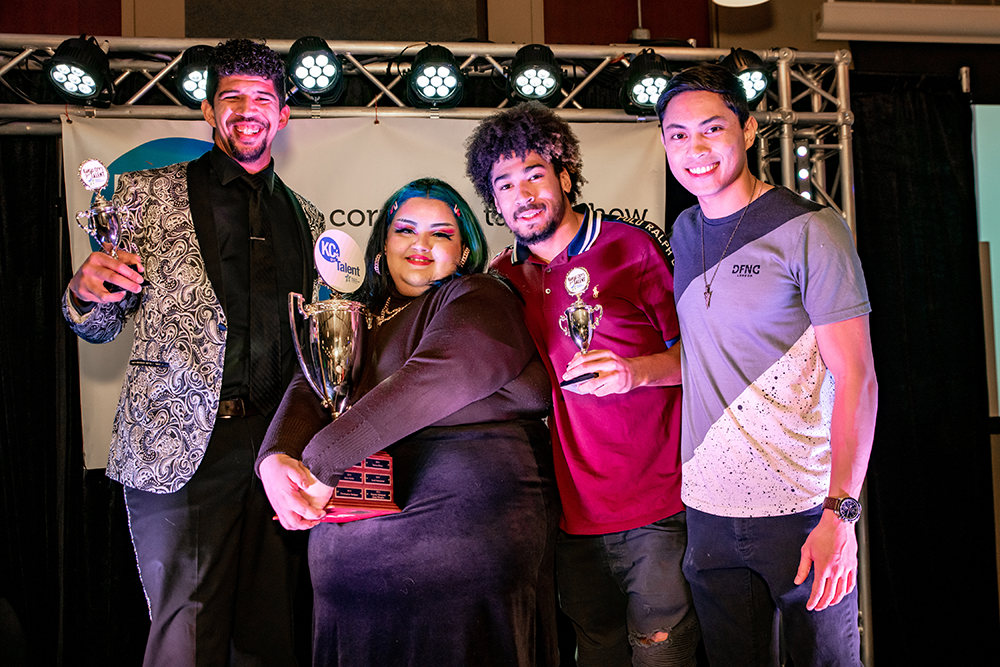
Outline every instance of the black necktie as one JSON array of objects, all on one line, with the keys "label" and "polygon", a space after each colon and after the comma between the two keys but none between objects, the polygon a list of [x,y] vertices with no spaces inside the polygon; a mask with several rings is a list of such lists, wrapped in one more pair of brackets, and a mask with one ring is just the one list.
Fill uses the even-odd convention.
[{"label": "black necktie", "polygon": [[280,365],[280,304],[278,299],[276,272],[274,262],[270,220],[265,199],[265,184],[262,178],[254,174],[247,174],[243,177],[254,190],[249,209],[251,251],[250,256],[250,308],[249,312],[250,382],[250,402],[263,414],[268,414],[277,404],[280,399],[281,370]]}]

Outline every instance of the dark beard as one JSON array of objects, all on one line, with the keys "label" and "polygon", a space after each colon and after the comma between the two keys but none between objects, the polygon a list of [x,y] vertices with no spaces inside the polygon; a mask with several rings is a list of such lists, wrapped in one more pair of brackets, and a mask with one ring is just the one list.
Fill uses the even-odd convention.
[{"label": "dark beard", "polygon": [[[262,127],[260,133],[266,138],[255,148],[244,149],[236,142],[235,135],[235,131],[230,125],[228,134],[223,137],[228,147],[233,158],[238,162],[242,164],[255,162],[263,155],[268,146],[266,136],[270,128],[268,123],[262,119],[258,120]],[[246,120],[244,117],[237,117],[232,124]]]},{"label": "dark beard", "polygon": [[244,149],[236,143],[231,134],[224,137],[229,148],[233,158],[240,163],[252,163],[259,159],[263,154],[267,146],[265,141],[254,148]]},{"label": "dark beard", "polygon": [[[566,202],[564,198],[552,213],[547,224],[533,233],[527,236],[522,236],[513,231],[516,241],[520,244],[529,248],[533,245],[543,242],[551,238],[556,232],[563,219],[566,208]],[[524,207],[515,211],[515,216],[525,210],[531,210],[532,207]]]}]

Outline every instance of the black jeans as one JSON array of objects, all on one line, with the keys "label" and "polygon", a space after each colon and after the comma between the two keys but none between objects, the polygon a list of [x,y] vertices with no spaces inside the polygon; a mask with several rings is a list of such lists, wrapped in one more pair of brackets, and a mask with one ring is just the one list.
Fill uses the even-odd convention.
[{"label": "black jeans", "polygon": [[832,666],[843,667],[860,666],[860,645],[856,588],[839,603],[822,611],[808,611],[806,607],[813,581],[813,572],[799,587],[793,584],[801,554],[800,550],[808,535],[819,521],[823,510],[821,506],[807,511],[783,516],[751,518],[720,517],[688,508],[688,548],[684,563],[684,572],[691,585],[711,667],[769,667],[777,664],[777,644],[773,633],[776,609],[780,610],[786,648],[796,667]]}]

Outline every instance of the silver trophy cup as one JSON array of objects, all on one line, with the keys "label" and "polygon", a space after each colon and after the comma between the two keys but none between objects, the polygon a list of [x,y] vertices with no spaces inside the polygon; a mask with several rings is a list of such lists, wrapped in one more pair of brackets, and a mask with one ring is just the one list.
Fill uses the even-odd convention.
[{"label": "silver trophy cup", "polygon": [[364,305],[342,299],[332,299],[306,304],[301,294],[289,293],[289,315],[297,357],[306,379],[335,420],[347,409],[350,395],[359,380],[364,355],[365,341],[371,317]]},{"label": "silver trophy cup", "polygon": [[[289,298],[289,315],[296,353],[305,377],[333,419],[337,419],[348,409],[350,399],[361,378],[368,332],[372,325],[372,318],[366,307],[357,302],[337,298],[306,304],[302,294],[290,293]],[[401,512],[394,500],[392,459],[384,450],[372,454],[342,474],[326,507],[326,517],[321,521],[340,523]],[[359,287],[364,279],[365,266],[359,246],[344,231],[328,230],[320,236],[314,248],[314,258],[321,282],[339,296]]]},{"label": "silver trophy cup", "polygon": [[93,205],[90,209],[77,213],[77,224],[100,244],[111,244],[110,255],[117,258],[117,250],[120,238],[120,227],[116,208],[108,203],[101,195],[97,194]]},{"label": "silver trophy cup", "polygon": [[117,208],[112,205],[100,194],[100,190],[106,186],[109,180],[109,174],[103,164],[94,158],[81,163],[79,170],[79,176],[86,189],[94,193],[94,201],[90,209],[78,213],[76,217],[78,225],[92,237],[104,249],[104,244],[110,244],[110,250],[104,250],[117,259],[117,248],[134,252],[134,248],[122,236],[122,228],[119,220]]},{"label": "silver trophy cup", "polygon": [[[301,294],[289,293],[289,312],[296,353],[306,379],[335,420],[349,408],[348,401],[360,378],[368,331],[371,325],[371,317],[364,305],[338,298],[306,304]],[[326,517],[321,521],[340,523],[401,512],[394,500],[392,459],[384,450],[369,456],[344,472],[326,506]]]},{"label": "silver trophy cup", "polygon": [[562,331],[569,336],[578,349],[583,353],[587,352],[592,339],[594,330],[600,323],[603,313],[603,309],[601,305],[592,306],[587,304],[578,296],[577,300],[566,309],[559,319],[559,324]]}]

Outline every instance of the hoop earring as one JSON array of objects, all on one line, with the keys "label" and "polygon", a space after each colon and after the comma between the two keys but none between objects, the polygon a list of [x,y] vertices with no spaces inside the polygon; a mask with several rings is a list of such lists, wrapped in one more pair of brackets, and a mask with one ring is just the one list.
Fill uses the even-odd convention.
[{"label": "hoop earring", "polygon": [[460,268],[464,268],[464,266],[470,254],[470,249],[467,245],[464,250],[458,265]]},{"label": "hoop earring", "polygon": [[377,275],[381,275],[380,262],[382,257],[382,253],[380,251],[375,257],[373,265],[373,269]]}]

